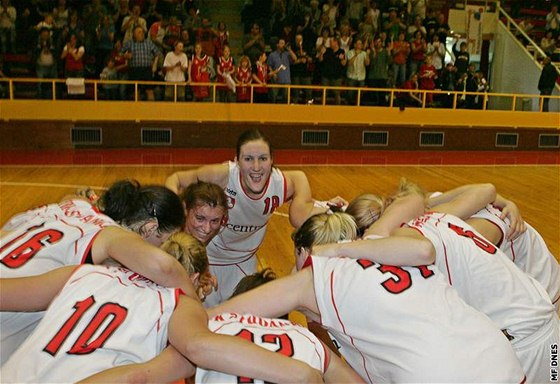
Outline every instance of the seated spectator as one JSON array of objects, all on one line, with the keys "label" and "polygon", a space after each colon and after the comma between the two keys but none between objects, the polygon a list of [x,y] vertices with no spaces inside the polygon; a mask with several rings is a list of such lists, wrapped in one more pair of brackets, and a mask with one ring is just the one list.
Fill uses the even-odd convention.
[{"label": "seated spectator", "polygon": [[557,42],[553,35],[553,30],[550,30],[546,31],[545,36],[541,39],[540,46],[543,51],[550,57],[556,62],[557,56],[555,53],[556,46]]},{"label": "seated spectator", "polygon": [[555,4],[551,6],[551,12],[546,15],[546,21],[545,30],[549,32],[549,30],[553,32],[553,37],[556,38],[559,36],[560,32],[560,15],[558,12],[558,5]]},{"label": "seated spectator", "polygon": [[409,79],[402,84],[401,89],[409,91],[407,92],[399,92],[398,97],[399,107],[407,106],[414,107],[421,107],[422,103],[421,94],[416,90],[419,90],[418,75],[414,73],[410,75]]}]

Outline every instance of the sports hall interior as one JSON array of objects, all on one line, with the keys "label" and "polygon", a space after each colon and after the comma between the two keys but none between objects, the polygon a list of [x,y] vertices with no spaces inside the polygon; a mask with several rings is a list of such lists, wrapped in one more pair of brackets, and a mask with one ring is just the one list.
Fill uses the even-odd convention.
[{"label": "sports hall interior", "polygon": [[[544,112],[536,85],[541,69],[542,56],[536,43],[520,41],[514,32],[520,19],[511,16],[511,8],[504,8],[497,2],[473,2],[486,10],[483,39],[493,52],[493,59],[489,64],[491,91],[483,95],[485,102],[481,110],[457,108],[460,92],[454,92],[455,103],[452,108],[430,108],[425,101],[419,108],[401,107],[392,102],[397,92],[389,89],[389,106],[331,105],[326,88],[314,84],[313,92],[321,102],[311,104],[291,104],[222,103],[211,97],[207,102],[147,101],[142,99],[137,85],[133,85],[135,98],[125,101],[109,101],[101,98],[99,79],[85,79],[86,94],[77,98],[36,99],[21,91],[36,86],[37,78],[16,75],[17,71],[1,80],[7,92],[0,101],[0,219],[2,225],[15,213],[58,200],[82,186],[90,186],[101,192],[113,182],[125,178],[137,179],[142,184],[163,184],[167,176],[176,171],[234,159],[236,138],[246,129],[256,127],[268,136],[273,146],[274,164],[283,170],[302,169],[308,177],[314,198],[323,201],[338,194],[348,200],[364,192],[388,195],[396,188],[401,177],[406,177],[429,191],[443,191],[463,184],[489,182],[496,185],[498,192],[516,203],[525,219],[541,233],[552,253],[560,260],[560,125],[558,84],[550,100],[550,112]],[[290,236],[292,231],[284,205],[271,220],[264,243],[258,253],[261,267],[269,266],[280,276],[289,274],[294,265],[293,247]],[[243,32],[236,29],[243,2],[234,0],[206,0],[204,9],[216,12],[211,19],[227,18],[231,34],[240,38]],[[465,35],[465,9],[452,7],[450,3],[432,1],[457,20],[454,32]],[[48,80],[46,86],[65,87],[64,80]],[[504,59],[515,55],[516,61]],[[358,89],[359,96],[368,92]],[[215,92],[215,84],[208,85]]]}]

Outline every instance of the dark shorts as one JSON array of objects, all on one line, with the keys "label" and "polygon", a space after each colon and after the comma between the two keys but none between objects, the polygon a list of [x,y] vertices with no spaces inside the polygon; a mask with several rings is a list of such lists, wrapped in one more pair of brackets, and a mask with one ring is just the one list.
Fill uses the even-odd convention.
[{"label": "dark shorts", "polygon": [[[129,80],[136,81],[134,80],[141,81],[152,81],[154,80],[152,71],[151,67],[129,67]],[[144,89],[153,89],[156,85],[147,84],[149,85],[142,85],[141,87]]]}]

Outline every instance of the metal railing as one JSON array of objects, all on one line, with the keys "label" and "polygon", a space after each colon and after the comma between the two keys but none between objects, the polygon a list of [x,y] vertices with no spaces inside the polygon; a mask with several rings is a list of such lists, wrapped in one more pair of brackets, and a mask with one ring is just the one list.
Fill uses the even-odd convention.
[{"label": "metal railing", "polygon": [[[413,107],[408,104],[406,95],[413,93],[417,95],[421,101],[416,107],[423,108],[443,108],[456,109],[469,107],[469,100],[478,99],[476,109],[487,110],[532,111],[542,111],[543,101],[546,98],[560,101],[560,96],[542,96],[535,94],[522,94],[433,90],[410,90],[391,88],[350,87],[344,86],[336,87],[316,85],[277,85],[272,84],[265,86],[270,90],[274,88],[284,88],[286,96],[282,103],[291,105],[293,92],[303,92],[308,89],[312,91],[314,105],[331,105],[335,103],[332,95],[338,93],[343,101],[343,105],[364,107],[375,106],[371,101],[374,97],[383,99],[380,106],[389,107]],[[9,100],[68,100],[111,101],[118,102],[124,100],[108,100],[103,89],[104,85],[126,86],[129,97],[123,101],[144,102],[142,87],[148,85],[160,90],[159,94],[163,95],[165,87],[173,87],[173,97],[170,101],[159,98],[154,102],[166,102],[181,103],[185,100],[178,100],[179,87],[191,88],[196,87],[208,87],[210,96],[200,102],[219,103],[219,90],[225,88],[223,83],[185,83],[154,81],[108,81],[89,79],[84,80],[85,93],[78,95],[68,95],[65,79],[9,78],[0,78],[0,88],[4,88],[3,98]],[[250,84],[250,96],[249,103],[255,103],[254,96],[255,88],[262,88],[262,85]],[[42,87],[42,93],[47,89],[48,97],[40,97],[38,89],[39,83]],[[493,101],[500,99],[500,108],[493,108]],[[538,108],[528,108],[537,102]],[[430,98],[436,101],[429,104]],[[504,104],[504,99],[511,101]]]}]

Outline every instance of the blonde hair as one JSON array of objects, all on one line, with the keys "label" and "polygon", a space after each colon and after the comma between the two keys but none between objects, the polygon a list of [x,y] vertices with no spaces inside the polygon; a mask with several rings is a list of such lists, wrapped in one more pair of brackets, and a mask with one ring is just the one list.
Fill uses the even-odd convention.
[{"label": "blonde hair", "polygon": [[384,198],[373,194],[364,194],[359,196],[350,202],[346,210],[346,213],[350,214],[355,220],[361,235],[374,223],[381,217],[385,210],[395,199],[412,194],[416,194],[425,197],[426,193],[421,187],[405,178],[401,178],[396,192],[388,198]]},{"label": "blonde hair", "polygon": [[301,247],[311,249],[313,245],[317,245],[333,243],[346,240],[355,240],[358,236],[358,230],[354,219],[348,214],[340,212],[331,214],[323,213],[312,216],[306,220],[302,226],[294,232],[293,237],[295,248]]},{"label": "blonde hair", "polygon": [[377,195],[371,194],[364,194],[359,196],[350,202],[346,210],[346,213],[350,214],[354,219],[361,234],[381,217],[386,207],[389,205],[387,200]]},{"label": "blonde hair", "polygon": [[195,273],[199,273],[201,274],[207,271],[209,263],[205,246],[197,239],[190,235],[183,232],[177,232],[172,235],[161,245],[161,249],[168,253],[180,262],[190,276]]}]

